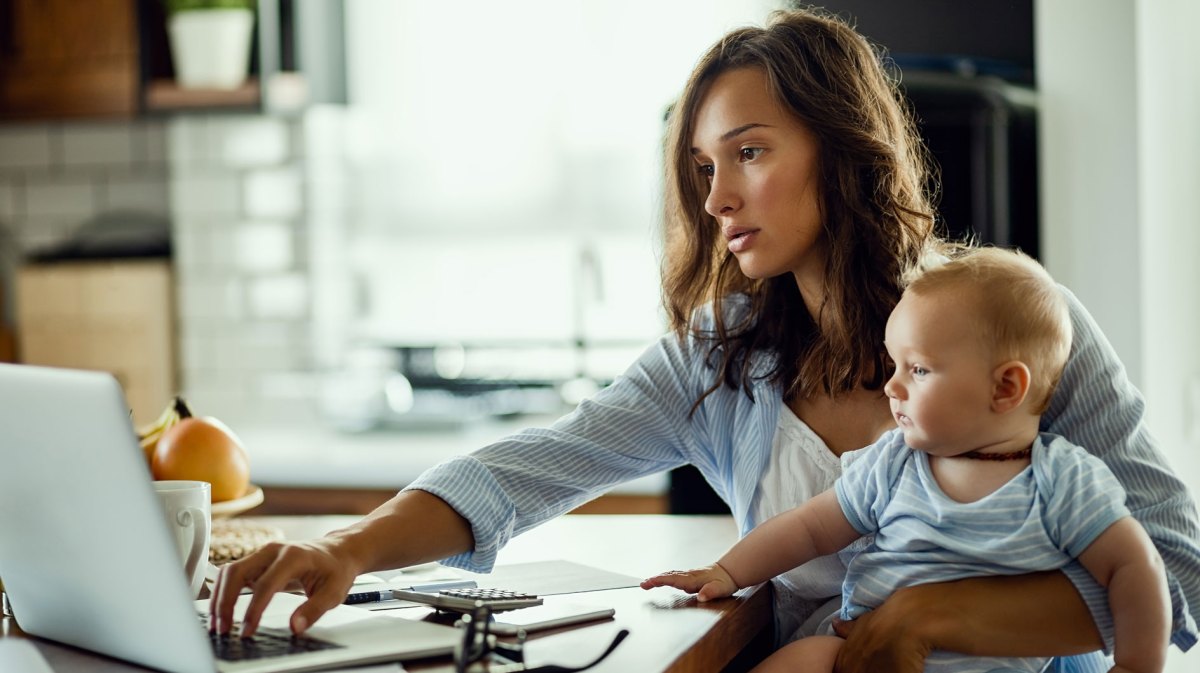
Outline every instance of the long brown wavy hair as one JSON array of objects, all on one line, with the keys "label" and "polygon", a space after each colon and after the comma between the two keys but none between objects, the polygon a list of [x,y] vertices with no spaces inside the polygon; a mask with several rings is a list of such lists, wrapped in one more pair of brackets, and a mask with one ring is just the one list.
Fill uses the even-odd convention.
[{"label": "long brown wavy hair", "polygon": [[[736,29],[714,45],[699,61],[670,117],[666,165],[666,254],[663,266],[663,301],[673,328],[682,339],[688,331],[711,344],[710,358],[719,374],[697,404],[723,384],[750,393],[753,376],[765,376],[783,386],[785,399],[845,393],[861,387],[878,391],[889,374],[883,339],[887,318],[902,293],[902,277],[942,243],[935,235],[931,198],[926,192],[931,164],[903,99],[872,45],[841,19],[816,9],[775,13],[766,27]],[[703,209],[710,186],[697,169],[690,149],[698,106],[715,77],[737,68],[757,68],[765,73],[774,97],[816,136],[819,148],[820,212],[829,253],[823,281],[825,300],[817,316],[810,316],[791,273],[760,281],[745,277],[721,237],[718,222]],[[711,301],[715,315],[715,332],[702,333],[691,324],[695,310]],[[733,295],[745,295],[749,309],[736,324],[726,324],[724,305]],[[773,353],[775,365],[765,372],[754,369],[754,353]]]}]

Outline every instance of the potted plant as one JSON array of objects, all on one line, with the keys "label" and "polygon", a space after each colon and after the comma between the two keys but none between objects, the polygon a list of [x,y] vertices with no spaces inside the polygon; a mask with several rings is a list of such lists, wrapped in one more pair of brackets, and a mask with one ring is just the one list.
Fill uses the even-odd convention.
[{"label": "potted plant", "polygon": [[185,88],[233,89],[242,84],[247,77],[254,19],[255,0],[164,0],[167,11],[168,33],[178,86]]}]

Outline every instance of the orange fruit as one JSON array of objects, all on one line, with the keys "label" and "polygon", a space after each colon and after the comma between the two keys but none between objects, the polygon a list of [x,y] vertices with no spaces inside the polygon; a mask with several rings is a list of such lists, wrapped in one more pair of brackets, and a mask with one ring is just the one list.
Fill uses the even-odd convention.
[{"label": "orange fruit", "polygon": [[190,417],[182,420],[165,431],[155,446],[151,462],[151,473],[155,480],[196,480],[210,482],[212,502],[219,502],[238,498],[245,494],[249,481],[249,466],[247,454],[234,433],[217,419]]}]

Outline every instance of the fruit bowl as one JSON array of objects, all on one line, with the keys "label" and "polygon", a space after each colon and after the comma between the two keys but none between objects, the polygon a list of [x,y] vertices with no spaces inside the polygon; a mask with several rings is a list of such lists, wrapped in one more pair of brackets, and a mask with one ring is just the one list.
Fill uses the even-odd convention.
[{"label": "fruit bowl", "polygon": [[254,484],[249,484],[244,494],[238,498],[211,504],[211,515],[213,519],[231,517],[246,511],[261,504],[264,500],[264,494],[261,488]]}]

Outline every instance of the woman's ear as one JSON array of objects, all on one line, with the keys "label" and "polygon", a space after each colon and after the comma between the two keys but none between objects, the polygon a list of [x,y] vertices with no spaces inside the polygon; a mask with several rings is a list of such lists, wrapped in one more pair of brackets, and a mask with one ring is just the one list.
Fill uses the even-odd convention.
[{"label": "woman's ear", "polygon": [[1023,362],[1014,360],[1002,364],[995,368],[993,375],[994,384],[991,406],[992,410],[997,413],[1006,413],[1021,406],[1029,392],[1031,377],[1029,369]]}]

